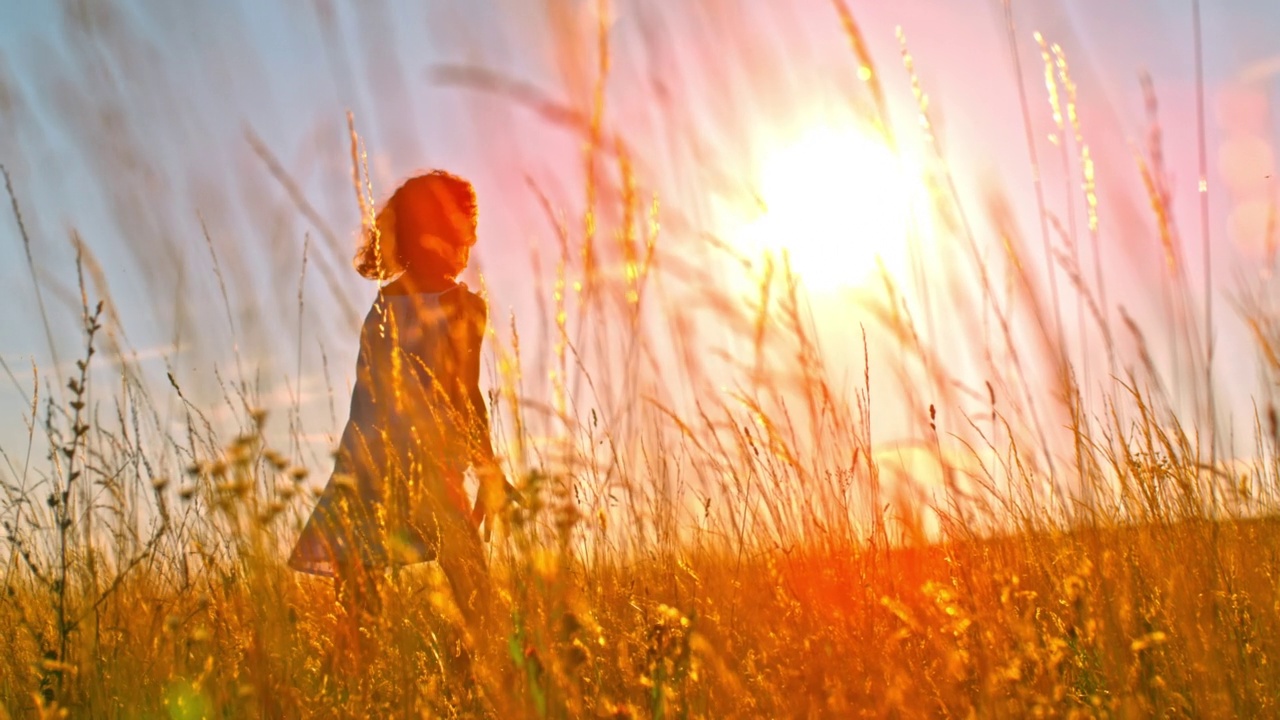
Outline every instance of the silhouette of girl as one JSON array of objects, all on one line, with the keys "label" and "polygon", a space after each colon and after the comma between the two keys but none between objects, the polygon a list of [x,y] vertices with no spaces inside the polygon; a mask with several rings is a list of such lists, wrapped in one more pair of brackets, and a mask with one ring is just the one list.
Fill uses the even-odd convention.
[{"label": "silhouette of girl", "polygon": [[[494,459],[487,410],[479,386],[480,355],[488,305],[456,278],[466,266],[476,238],[476,198],[470,182],[440,170],[408,180],[387,201],[354,258],[355,267],[364,277],[385,282],[363,324],[349,418],[341,439],[332,476],[291,555],[290,566],[304,572],[334,577],[338,599],[356,628],[381,609],[376,578],[387,566],[437,560],[446,574],[459,608],[474,631],[487,625],[492,593],[477,525],[490,522],[511,490]],[[470,513],[462,475],[470,465],[480,478],[480,493]]]}]

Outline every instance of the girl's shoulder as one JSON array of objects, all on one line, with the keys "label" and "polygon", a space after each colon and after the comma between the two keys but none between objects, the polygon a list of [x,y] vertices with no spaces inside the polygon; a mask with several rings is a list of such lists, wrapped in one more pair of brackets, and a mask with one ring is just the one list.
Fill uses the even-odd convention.
[{"label": "girl's shoulder", "polygon": [[479,325],[482,329],[487,323],[488,308],[486,300],[480,295],[472,291],[464,284],[460,282],[444,290],[433,292],[409,292],[404,286],[392,287],[390,292],[380,292],[365,321],[364,331],[368,332],[373,328],[381,329],[389,322],[399,327],[411,326],[420,329],[440,323],[449,324]]},{"label": "girl's shoulder", "polygon": [[454,305],[463,317],[469,318],[477,318],[482,321],[487,319],[487,302],[482,296],[472,291],[462,281],[441,295],[441,302]]}]

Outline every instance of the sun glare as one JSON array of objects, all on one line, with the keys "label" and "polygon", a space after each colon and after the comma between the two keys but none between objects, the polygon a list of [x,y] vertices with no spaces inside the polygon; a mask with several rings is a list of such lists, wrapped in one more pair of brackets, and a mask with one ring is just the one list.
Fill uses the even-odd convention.
[{"label": "sun glare", "polygon": [[762,205],[760,214],[740,227],[733,235],[738,248],[754,255],[769,254],[780,260],[784,252],[793,271],[811,291],[827,291],[860,285],[878,272],[879,263],[897,280],[906,269],[910,237],[920,232],[924,214],[917,211],[926,192],[920,174],[909,169],[907,163],[882,142],[854,128],[842,129],[823,127],[808,132],[767,154],[758,168],[757,185]]}]

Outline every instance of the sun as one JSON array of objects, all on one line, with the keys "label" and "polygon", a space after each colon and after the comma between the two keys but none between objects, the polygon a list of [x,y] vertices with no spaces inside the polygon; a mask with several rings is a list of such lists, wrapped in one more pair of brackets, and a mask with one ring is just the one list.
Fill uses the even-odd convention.
[{"label": "sun", "polygon": [[921,174],[910,167],[907,161],[869,133],[856,128],[823,127],[808,130],[790,142],[780,144],[758,165],[757,186],[761,206],[759,214],[732,233],[735,246],[749,255],[770,255],[779,262],[784,257],[805,287],[819,292],[859,286],[883,268],[898,280],[906,270],[911,239],[920,234],[927,219],[921,209],[927,196]]}]

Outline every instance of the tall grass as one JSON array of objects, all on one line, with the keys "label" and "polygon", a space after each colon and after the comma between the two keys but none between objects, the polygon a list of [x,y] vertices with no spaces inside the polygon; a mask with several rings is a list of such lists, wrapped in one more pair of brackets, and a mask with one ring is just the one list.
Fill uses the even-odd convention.
[{"label": "tall grass", "polygon": [[[388,573],[381,614],[349,644],[330,582],[290,572],[282,560],[331,468],[312,434],[339,427],[348,388],[322,387],[322,402],[303,402],[303,352],[345,366],[324,344],[358,308],[345,294],[342,242],[279,150],[251,129],[244,133],[257,164],[239,192],[283,191],[279,207],[250,209],[250,225],[266,234],[273,218],[300,216],[309,229],[296,279],[253,295],[261,268],[225,244],[240,218],[217,192],[181,245],[201,248],[199,262],[162,265],[181,249],[134,248],[143,260],[208,285],[200,310],[180,299],[169,320],[221,364],[192,374],[169,357],[159,384],[131,343],[92,242],[75,241],[76,288],[57,286],[31,261],[31,281],[78,305],[80,352],[72,365],[5,371],[24,392],[22,445],[3,445],[6,560],[0,602],[0,706],[16,717],[469,717],[503,713],[529,717],[1100,716],[1264,717],[1277,714],[1280,538],[1274,519],[1280,433],[1272,399],[1259,397],[1246,461],[1216,461],[1212,411],[1187,413],[1187,377],[1197,404],[1215,396],[1196,301],[1179,243],[1157,124],[1135,170],[1149,193],[1168,328],[1151,336],[1105,286],[1095,212],[1104,212],[1065,54],[1050,42],[1041,47],[1067,176],[1066,221],[1044,193],[1032,215],[1043,232],[1029,245],[1012,202],[994,191],[974,206],[929,96],[929,74],[900,30],[900,65],[873,57],[853,10],[837,0],[828,31],[849,41],[847,84],[833,83],[892,147],[923,147],[946,276],[919,271],[910,283],[885,271],[849,318],[856,346],[833,344],[824,310],[786,257],[746,258],[707,223],[710,194],[750,196],[749,183],[699,161],[744,102],[725,86],[702,118],[679,111],[681,76],[668,74],[664,90],[611,91],[618,55],[605,11],[584,22],[571,2],[548,5],[567,100],[479,65],[433,67],[430,77],[569,131],[581,151],[565,160],[570,190],[530,173],[519,197],[539,214],[530,303],[491,323],[489,388],[497,442],[521,498],[488,550],[503,613],[498,634],[479,636],[466,626],[442,574],[430,564]],[[1268,285],[1241,284],[1237,305],[1255,337],[1265,378],[1280,373],[1280,340]],[[345,156],[364,218],[373,183],[357,111]],[[750,37],[751,25],[713,4],[693,16],[733,38]],[[72,20],[130,42],[130,25],[107,8]],[[115,221],[135,211],[168,228],[126,190],[110,187]],[[318,13],[339,68],[348,64],[329,11]],[[623,121],[635,100],[653,101],[654,127]],[[147,162],[140,145],[124,140],[111,163]],[[880,416],[899,418],[908,440],[886,443]],[[1022,110],[1033,154],[1036,94],[1027,89]],[[1014,53],[1031,38],[1007,16]],[[23,214],[20,185],[7,185],[15,218]],[[660,58],[661,31],[640,44]],[[887,100],[896,75],[907,104]],[[387,17],[374,11],[361,20],[385,29]],[[775,52],[783,60],[803,49],[784,42]],[[265,345],[297,334],[289,352]],[[291,371],[282,401],[269,392]],[[671,18],[656,11],[645,20],[657,29]],[[1081,214],[1092,244],[1077,242]]]}]

